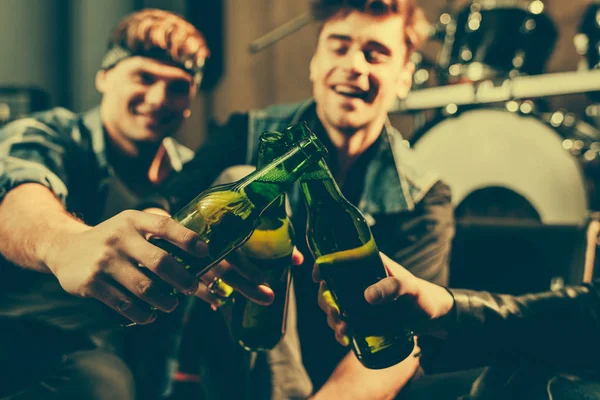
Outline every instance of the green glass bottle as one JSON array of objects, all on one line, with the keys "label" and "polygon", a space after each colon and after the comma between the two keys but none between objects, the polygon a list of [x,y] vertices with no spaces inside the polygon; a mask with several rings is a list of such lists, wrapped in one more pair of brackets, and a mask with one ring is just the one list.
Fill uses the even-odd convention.
[{"label": "green glass bottle", "polygon": [[200,239],[208,244],[208,255],[199,266],[198,261],[167,241],[160,239],[153,239],[153,243],[170,252],[198,276],[202,275],[221,260],[231,251],[242,245],[250,236],[258,224],[262,213],[285,192],[290,189],[294,182],[313,164],[323,156],[326,151],[322,143],[313,135],[291,143],[288,151],[268,164],[236,182],[212,187],[203,192],[175,214],[173,219],[199,234]]},{"label": "green glass bottle", "polygon": [[[309,248],[343,316],[348,324],[352,347],[357,357],[365,367],[373,369],[385,368],[398,363],[410,355],[414,347],[413,333],[398,323],[399,316],[397,308],[393,310],[393,305],[370,305],[364,298],[364,289],[386,277],[387,273],[369,227],[360,211],[345,199],[327,166],[325,160],[321,159],[318,163],[313,165],[300,179],[301,190],[307,207],[307,222],[306,235]],[[313,135],[305,125],[286,130],[287,135],[296,139]]]},{"label": "green glass bottle", "polygon": [[[236,292],[232,312],[232,333],[235,340],[245,349],[249,351],[262,351],[272,349],[280,340],[285,333],[286,327],[289,292],[292,278],[291,272],[292,254],[294,246],[294,232],[290,221],[286,213],[285,194],[279,197],[261,216],[259,223],[249,240],[241,247],[242,251],[251,262],[265,272],[267,277],[266,283],[273,291],[275,295],[273,304],[266,306],[260,305],[249,300],[240,294]],[[257,167],[260,169],[285,152],[288,146],[282,134],[277,132],[265,132],[260,138]]]}]

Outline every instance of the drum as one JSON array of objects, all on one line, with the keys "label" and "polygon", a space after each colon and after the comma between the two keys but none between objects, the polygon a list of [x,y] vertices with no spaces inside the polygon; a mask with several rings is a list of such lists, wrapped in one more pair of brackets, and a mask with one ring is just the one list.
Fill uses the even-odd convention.
[{"label": "drum", "polygon": [[[527,215],[532,215],[545,224],[582,225],[586,219],[588,208],[587,192],[581,164],[578,158],[564,148],[575,141],[566,137],[547,122],[533,114],[532,106],[521,107],[514,101],[507,104],[513,111],[501,108],[478,108],[467,110],[436,120],[415,135],[414,148],[424,163],[442,174],[442,178],[452,187],[453,201],[458,206],[475,192],[487,188],[496,188],[491,200],[498,200],[497,194],[504,189],[523,198],[533,208]],[[505,212],[518,219],[525,214],[518,210]],[[517,203],[509,198],[510,194],[506,194],[506,203]],[[581,149],[581,153],[585,154],[587,150]]]},{"label": "drum", "polygon": [[579,154],[585,154],[587,150],[575,151],[573,145],[579,149],[581,138],[568,137],[573,131],[564,126],[555,128],[550,122],[554,116],[554,125],[559,125],[560,118],[552,112],[546,116],[536,115],[530,102],[508,102],[505,108],[468,108],[438,119],[415,135],[414,149],[422,162],[439,172],[443,180],[450,185],[455,208],[456,228],[450,264],[450,286],[517,294],[548,290],[555,282],[578,283],[582,280],[585,249],[585,226],[588,221],[588,190]]},{"label": "drum", "polygon": [[447,83],[509,77],[525,74],[530,75],[543,73],[547,61],[553,49],[557,36],[557,31],[552,21],[544,12],[544,6],[541,1],[495,0],[476,0],[469,6],[464,8],[446,24],[444,41],[440,55],[440,67],[446,71]]}]

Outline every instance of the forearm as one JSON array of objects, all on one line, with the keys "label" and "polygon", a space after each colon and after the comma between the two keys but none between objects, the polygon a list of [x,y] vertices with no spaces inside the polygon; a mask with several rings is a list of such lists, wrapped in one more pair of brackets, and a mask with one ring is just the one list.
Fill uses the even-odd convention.
[{"label": "forearm", "polygon": [[453,291],[455,298],[455,326],[451,331],[447,339],[437,351],[429,347],[426,341],[421,340],[424,356],[423,365],[430,371],[446,371],[480,366],[528,362],[547,366],[567,372],[599,368],[597,361],[600,357],[600,323],[598,315],[600,304],[598,293],[594,289],[584,286],[577,286],[558,291],[517,297],[459,290]]},{"label": "forearm", "polygon": [[9,191],[0,204],[0,253],[8,260],[23,267],[41,272],[50,272],[45,261],[46,255],[57,239],[65,233],[75,233],[87,229],[86,225],[76,219],[66,211],[60,202],[49,189],[41,185],[33,183],[20,185]]},{"label": "forearm", "polygon": [[377,400],[394,399],[398,393],[414,375],[419,365],[419,359],[412,354],[403,362],[389,368],[378,370],[366,369],[357,359],[353,352],[349,352],[346,357],[342,360],[323,387],[310,399],[315,400],[334,399],[357,400]]}]

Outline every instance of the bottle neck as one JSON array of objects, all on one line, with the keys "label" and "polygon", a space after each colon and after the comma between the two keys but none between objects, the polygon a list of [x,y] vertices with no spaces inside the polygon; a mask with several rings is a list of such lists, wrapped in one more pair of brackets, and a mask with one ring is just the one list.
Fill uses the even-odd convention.
[{"label": "bottle neck", "polygon": [[293,183],[297,180],[313,165],[321,158],[324,152],[324,146],[314,137],[303,140],[280,157],[239,181],[237,185],[237,190],[243,190],[257,209],[262,210],[271,204],[282,194],[291,189]]},{"label": "bottle neck", "polygon": [[[270,135],[268,133],[264,133],[261,137],[261,142],[259,146],[258,154],[257,169],[259,170],[271,163],[288,150],[287,143],[281,134],[275,132]],[[285,207],[285,194],[282,194],[265,210],[261,216],[261,221],[256,229],[261,229],[261,226],[272,226],[278,223],[277,221],[284,221],[287,217]]]},{"label": "bottle neck", "polygon": [[313,166],[310,171],[303,175],[300,182],[305,201],[309,208],[325,206],[334,203],[347,202],[323,158],[318,163]]}]

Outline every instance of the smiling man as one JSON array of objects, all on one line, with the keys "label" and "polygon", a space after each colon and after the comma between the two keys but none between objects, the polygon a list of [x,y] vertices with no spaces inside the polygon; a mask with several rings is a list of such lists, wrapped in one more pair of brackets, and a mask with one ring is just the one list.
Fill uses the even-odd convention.
[{"label": "smiling man", "polygon": [[[212,132],[205,145],[199,149],[193,161],[166,183],[164,191],[175,204],[183,204],[211,183],[220,172],[234,164],[255,163],[259,135],[266,130],[281,130],[290,124],[305,121],[328,148],[330,167],[348,200],[357,205],[368,219],[380,250],[389,254],[417,276],[439,284],[447,283],[450,245],[454,229],[449,187],[417,160],[399,133],[390,125],[387,113],[397,97],[404,97],[410,88],[414,67],[409,61],[411,54],[423,39],[424,16],[413,0],[354,0],[322,0],[314,2],[314,18],[322,24],[315,53],[310,63],[310,79],[313,85],[314,98],[297,104],[283,104],[232,116],[225,126]],[[259,355],[255,365],[270,364],[271,374],[257,374],[267,378],[270,394],[261,393],[255,398],[301,398],[312,393],[297,365],[303,362],[316,391],[315,398],[334,399],[392,399],[419,366],[416,357],[387,370],[377,371],[364,369],[353,354],[337,344],[328,332],[326,317],[319,315],[317,300],[318,287],[311,280],[312,260],[302,234],[305,224],[305,210],[297,189],[289,196],[300,249],[306,256],[305,264],[295,270],[295,291],[297,299],[297,327],[301,349],[295,354],[294,326],[290,324],[282,343],[271,352]],[[218,390],[235,390],[244,385],[229,385],[232,360],[223,373],[223,382],[213,381]],[[221,398],[234,398],[234,394],[226,393]]]},{"label": "smiling man", "polygon": [[[169,294],[172,286],[185,293],[207,290],[172,257],[146,240],[149,236],[160,236],[199,258],[207,252],[196,234],[166,217],[136,211],[120,212],[132,207],[159,184],[168,171],[191,157],[191,151],[167,138],[176,132],[187,115],[201,78],[201,70],[208,52],[203,36],[190,23],[169,12],[150,9],[130,14],[114,29],[95,84],[103,96],[99,107],[80,115],[61,108],[52,109],[9,124],[0,130],[0,375],[0,398],[37,399],[110,399],[159,398],[164,380],[164,364],[158,360],[168,354],[167,337],[161,336],[160,346],[141,339],[157,324],[125,330],[119,325],[127,321],[118,314],[142,325],[154,321],[157,310],[172,312],[179,301]],[[125,362],[133,352],[132,344],[145,343],[146,373]]]}]

